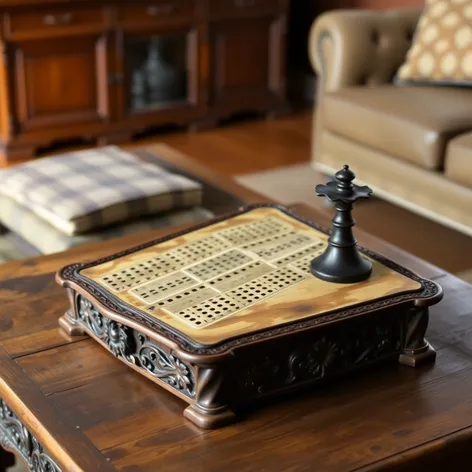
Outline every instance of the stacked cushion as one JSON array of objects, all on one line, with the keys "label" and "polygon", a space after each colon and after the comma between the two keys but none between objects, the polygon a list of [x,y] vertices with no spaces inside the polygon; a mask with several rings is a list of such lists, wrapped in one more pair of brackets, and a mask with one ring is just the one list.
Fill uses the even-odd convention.
[{"label": "stacked cushion", "polygon": [[0,172],[0,222],[22,240],[44,255],[65,250],[75,246],[99,240],[108,239],[164,227],[196,222],[213,217],[211,213],[201,207],[203,188],[201,184],[181,175],[173,174],[156,164],[143,161],[136,156],[117,147],[109,147],[94,149],[40,159]]},{"label": "stacked cushion", "polygon": [[81,234],[67,235],[50,224],[35,213],[7,197],[0,195],[0,220],[3,224],[42,254],[50,254],[63,251],[80,245],[102,240],[106,240],[156,229],[193,223],[211,218],[213,214],[205,209],[197,206],[192,208],[167,212],[146,218],[142,218],[125,223],[110,226]]},{"label": "stacked cushion", "polygon": [[407,55],[405,63],[399,69],[396,78],[397,84],[412,83],[447,85],[472,85],[472,0],[426,0],[425,8],[419,21],[412,45]]},{"label": "stacked cushion", "polygon": [[125,152],[117,147],[106,147],[37,160],[0,172],[0,194],[9,198],[31,211],[65,234],[70,235],[82,233],[143,216],[153,215],[166,211],[195,206],[201,203],[202,195],[202,185],[183,176],[172,174],[156,165],[144,162],[130,153]]}]

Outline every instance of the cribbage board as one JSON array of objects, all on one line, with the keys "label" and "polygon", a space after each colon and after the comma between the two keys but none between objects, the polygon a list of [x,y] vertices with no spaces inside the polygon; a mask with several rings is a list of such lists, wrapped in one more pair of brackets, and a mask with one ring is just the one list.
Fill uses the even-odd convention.
[{"label": "cribbage board", "polygon": [[258,205],[181,233],[93,262],[68,266],[58,273],[58,281],[68,289],[71,308],[61,319],[61,326],[72,335],[88,333],[116,356],[136,370],[190,403],[184,415],[200,426],[210,428],[222,425],[234,419],[234,410],[265,397],[319,382],[388,358],[399,357],[401,362],[410,365],[434,357],[434,351],[424,339],[427,322],[427,307],[441,299],[441,290],[439,286],[366,249],[360,250],[373,264],[372,275],[368,281],[352,284],[336,284],[323,281],[310,274],[310,261],[325,250],[329,234],[325,230],[279,206]]}]

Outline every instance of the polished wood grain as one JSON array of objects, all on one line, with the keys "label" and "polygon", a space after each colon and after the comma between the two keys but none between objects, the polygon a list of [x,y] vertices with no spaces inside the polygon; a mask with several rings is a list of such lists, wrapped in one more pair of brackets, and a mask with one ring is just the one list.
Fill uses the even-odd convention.
[{"label": "polished wood grain", "polygon": [[[201,164],[208,168],[225,175],[233,176],[262,171],[309,161],[312,138],[312,110],[303,110],[292,115],[274,120],[262,120],[258,119],[232,123],[220,128],[197,133],[175,133],[140,141],[138,145],[159,142],[165,143],[180,152],[192,157]],[[135,147],[138,143],[125,146],[130,148]]]},{"label": "polished wood grain", "polygon": [[[91,37],[72,38],[66,42],[59,42],[55,39],[50,39],[20,42],[16,43],[15,54],[16,67],[15,78],[18,86],[17,95],[17,121],[20,132],[47,127],[55,127],[78,122],[95,122],[99,124],[109,117],[100,113],[99,104],[107,97],[106,90],[97,90],[97,61],[104,61],[107,50],[100,46],[105,41],[104,37],[90,36]],[[82,77],[80,81],[75,80],[78,76]],[[71,94],[71,84],[75,84]],[[106,96],[99,96],[102,92]]]},{"label": "polished wood grain", "polygon": [[16,41],[28,39],[38,39],[42,37],[58,37],[71,34],[98,33],[106,27],[108,19],[106,12],[103,8],[84,7],[80,6],[74,8],[66,7],[49,6],[43,9],[33,10],[23,10],[25,9],[7,11],[4,16],[5,24],[5,36]]},{"label": "polished wood grain", "polygon": [[[41,437],[41,444],[49,451],[54,451],[54,459],[65,471],[76,472],[90,470],[94,470],[106,472],[114,470],[107,461],[88,440],[85,435],[68,420],[56,404],[45,402],[43,392],[38,388],[38,384],[28,377],[18,364],[9,362],[10,358],[5,350],[0,345],[0,362],[2,366],[0,380],[0,396],[4,399],[8,398],[8,405],[22,421],[23,425],[37,437]],[[52,433],[55,428],[56,434]],[[14,384],[14,391],[11,389]]]},{"label": "polished wood grain", "polygon": [[[57,318],[67,308],[68,300],[54,281],[54,272],[65,264],[114,252],[137,238],[96,244],[89,250],[82,248],[69,252],[28,261],[6,264],[0,268],[0,345],[7,353],[0,364],[1,393],[16,405],[24,404],[26,420],[32,412],[38,420],[35,426],[41,440],[52,438],[47,444],[53,452],[68,451],[69,437],[76,442],[69,458],[77,463],[95,459],[88,445],[101,453],[115,470],[138,471],[181,471],[189,468],[200,471],[243,471],[258,470],[287,471],[322,470],[327,472],[358,471],[419,471],[469,471],[468,455],[472,439],[472,412],[470,398],[472,383],[472,359],[469,342],[472,287],[441,270],[359,231],[359,239],[365,244],[414,269],[422,275],[434,278],[445,290],[444,300],[431,310],[429,337],[438,352],[436,365],[413,370],[397,365],[336,384],[250,412],[244,422],[219,430],[206,432],[194,427],[181,417],[182,402],[145,379],[96,346],[94,341],[84,338],[68,339],[56,328]],[[298,211],[323,224],[328,217],[305,207],[297,207]],[[98,462],[89,462],[83,471],[100,470]],[[51,421],[50,410],[58,411],[52,416],[59,421]]]},{"label": "polished wood grain", "polygon": [[200,3],[196,0],[185,0],[178,2],[174,2],[171,0],[159,0],[161,1],[143,2],[134,2],[126,1],[118,5],[116,10],[118,26],[128,29],[138,29],[144,25],[154,29],[158,25],[165,26],[172,22],[190,22],[195,16]]},{"label": "polished wood grain", "polygon": [[[0,2],[0,41],[5,52],[0,67],[0,90],[6,102],[0,109],[1,136],[0,143],[0,165],[5,166],[31,159],[40,149],[60,142],[65,143],[80,140],[102,144],[128,140],[149,130],[172,126],[190,129],[200,129],[240,113],[255,112],[268,116],[288,111],[285,87],[286,21],[288,10],[288,0],[264,1],[231,0],[224,2],[212,2],[208,0],[149,0],[134,2],[123,0],[90,2],[78,0],[68,2],[50,1],[39,7],[37,0],[32,0],[28,6],[26,2]],[[155,36],[178,36],[184,38],[186,58],[182,66],[187,74],[187,95],[183,100],[165,102],[141,109],[131,107],[132,79],[128,64],[131,59],[127,44],[136,40],[148,41]]]},{"label": "polished wood grain", "polygon": [[[279,60],[281,53],[278,42],[279,35],[272,35],[272,30],[277,27],[278,18],[269,17],[252,18],[236,21],[232,20],[216,22],[210,26],[210,40],[213,50],[213,74],[211,78],[212,101],[216,109],[232,109],[239,101],[241,108],[250,110],[253,106],[264,110],[274,99],[274,93],[278,95],[279,89],[271,90],[271,80],[278,84],[280,71],[275,70],[274,61]],[[271,55],[267,55],[265,51],[274,51]]]}]

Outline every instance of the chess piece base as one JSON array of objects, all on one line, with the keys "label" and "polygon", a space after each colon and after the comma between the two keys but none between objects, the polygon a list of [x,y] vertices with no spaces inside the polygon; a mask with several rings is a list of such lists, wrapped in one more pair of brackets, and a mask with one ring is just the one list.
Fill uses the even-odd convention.
[{"label": "chess piece base", "polygon": [[369,278],[372,271],[372,264],[361,256],[355,247],[350,247],[346,248],[329,246],[325,252],[311,262],[311,273],[316,277],[327,282],[338,283],[353,283],[360,282]]}]

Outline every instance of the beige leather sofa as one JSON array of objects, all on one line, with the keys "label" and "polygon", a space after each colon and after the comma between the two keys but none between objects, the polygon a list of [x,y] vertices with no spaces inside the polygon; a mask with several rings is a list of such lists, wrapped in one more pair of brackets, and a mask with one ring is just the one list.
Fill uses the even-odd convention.
[{"label": "beige leather sofa", "polygon": [[392,81],[397,70],[404,60],[413,37],[420,10],[371,11],[355,10],[339,10],[320,15],[312,26],[310,41],[310,54],[312,63],[319,77],[313,141],[313,165],[317,170],[331,174],[339,169],[344,163],[350,164],[359,177],[359,181],[370,185],[378,196],[472,236],[472,89],[450,87],[394,86]]}]

